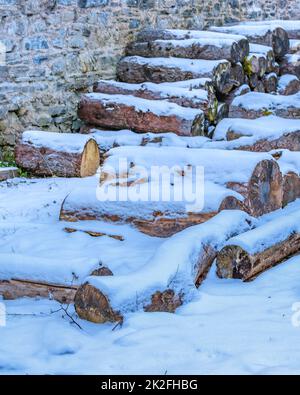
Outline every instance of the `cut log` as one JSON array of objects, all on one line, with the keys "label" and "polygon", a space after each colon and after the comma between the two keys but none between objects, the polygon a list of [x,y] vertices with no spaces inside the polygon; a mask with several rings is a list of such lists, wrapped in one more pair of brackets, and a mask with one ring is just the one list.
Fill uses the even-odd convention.
[{"label": "cut log", "polygon": [[[250,92],[251,90],[249,86],[250,85],[244,84],[237,88],[236,88],[229,93],[229,94],[225,96],[225,103],[229,106],[230,106],[233,100],[237,97],[245,94]],[[229,108],[228,106],[227,113],[228,115]],[[223,118],[225,118],[224,116]]]},{"label": "cut log", "polygon": [[296,40],[298,39],[290,39],[290,49],[289,53],[293,54],[298,53],[300,53],[300,39]]},{"label": "cut log", "polygon": [[196,89],[190,90],[185,88],[175,87],[159,84],[150,83],[138,84],[129,84],[120,82],[100,80],[94,87],[94,92],[107,94],[126,95],[130,95],[150,100],[166,100],[177,104],[183,107],[187,107],[201,109],[207,117],[215,119],[216,97],[214,93],[210,90]]},{"label": "cut log", "polygon": [[234,118],[245,118],[252,119],[273,114],[285,118],[293,118],[300,119],[300,95],[299,93],[287,96],[255,92],[251,92],[235,98],[230,107],[229,112],[229,117]]},{"label": "cut log", "polygon": [[227,118],[221,121],[216,127],[213,138],[215,140],[226,140],[230,142],[225,148],[230,148],[260,152],[265,152],[280,149],[287,149],[293,151],[300,151],[300,120],[286,119],[274,116],[268,116],[255,119]]},{"label": "cut log", "polygon": [[19,173],[19,171],[17,167],[5,167],[1,168],[0,166],[0,182],[9,179],[17,177]]},{"label": "cut log", "polygon": [[244,233],[227,241],[226,246],[218,253],[217,260],[217,273],[219,277],[241,279],[245,281],[253,279],[262,272],[282,262],[300,250],[300,244],[299,213],[295,212],[289,215],[285,215],[269,222],[257,228]]},{"label": "cut log", "polygon": [[217,114],[215,120],[215,124],[218,124],[223,118],[227,118],[228,116],[229,111],[229,107],[227,103],[223,103],[219,102],[217,109]]},{"label": "cut log", "polygon": [[300,39],[300,21],[298,20],[265,20],[263,21],[247,22],[248,25],[256,26],[265,25],[271,25],[272,27],[276,27],[278,26],[284,29],[287,33],[289,38],[292,39]]},{"label": "cut log", "polygon": [[74,299],[78,286],[65,286],[40,282],[36,282],[23,280],[12,279],[10,280],[0,280],[0,294],[4,300],[12,300],[25,297],[34,298],[38,297],[43,298],[52,299],[64,304],[69,304],[74,302]]},{"label": "cut log", "polygon": [[86,282],[78,291],[75,298],[75,307],[78,314],[81,318],[98,323],[123,321],[127,313],[138,310],[143,310],[149,312],[163,311],[168,312],[174,312],[180,305],[189,300],[195,291],[194,285],[199,286],[205,278],[216,256],[217,252],[232,235],[251,229],[253,220],[245,213],[238,211],[224,211],[206,223],[187,229],[165,241],[147,264],[135,272],[126,276],[116,276],[103,278],[89,277]]},{"label": "cut log", "polygon": [[[285,206],[289,203],[292,202],[300,197],[300,179],[299,174],[297,174],[293,172],[288,172],[288,173],[284,175],[283,182],[283,206]],[[298,147],[300,145],[298,140]],[[299,139],[300,141],[300,137],[299,135]]]},{"label": "cut log", "polygon": [[169,82],[199,78],[211,78],[217,91],[226,94],[232,89],[233,84],[230,78],[230,70],[231,66],[229,61],[223,60],[198,60],[174,58],[146,58],[134,56],[124,58],[118,63],[117,70],[117,76],[120,81],[131,83],[141,83],[149,81],[154,83]]},{"label": "cut log", "polygon": [[152,41],[136,42],[129,44],[126,49],[126,54],[130,56],[157,57],[174,57],[196,59],[214,60],[225,59],[235,63],[241,62],[249,52],[249,46],[247,38],[242,38],[237,41],[224,35],[222,38],[207,37],[201,38],[177,39],[161,39]]},{"label": "cut log", "polygon": [[268,46],[250,43],[250,51],[249,55],[254,54],[256,54],[259,58],[259,54],[265,57],[266,61],[266,72],[270,73],[274,71],[275,56],[272,48]]},{"label": "cut log", "polygon": [[269,74],[265,74],[262,79],[262,80],[264,87],[264,91],[267,93],[274,93],[277,91],[278,79],[276,73],[271,73]]},{"label": "cut log", "polygon": [[233,26],[223,26],[219,27],[215,26],[210,27],[210,31],[215,31],[223,33],[240,34],[247,37],[250,42],[253,43],[260,44],[272,47],[274,54],[276,58],[281,58],[288,53],[289,49],[289,40],[287,32],[283,28],[276,25],[268,25],[267,23],[257,24],[249,22],[242,22],[238,24]]},{"label": "cut log", "polygon": [[174,103],[170,103],[166,101],[152,100],[148,100],[131,96],[121,95],[109,95],[96,93],[82,95],[79,106],[78,115],[80,119],[91,125],[114,129],[130,129],[137,132],[150,132],[154,133],[173,132],[178,135],[186,136],[199,135],[204,135],[204,115],[203,111],[196,109],[182,107]]},{"label": "cut log", "polygon": [[281,76],[278,81],[278,88],[277,90],[280,95],[292,95],[298,93],[300,90],[300,81],[298,77],[294,75],[290,74],[286,74],[282,76]]},{"label": "cut log", "polygon": [[43,132],[41,131],[27,131],[23,133],[21,141],[17,145],[15,151],[15,157],[17,165],[34,175],[43,176],[76,177],[87,177],[95,174],[100,164],[100,156],[98,146],[95,140],[80,134]]},{"label": "cut log", "polygon": [[253,74],[259,76],[257,77],[261,77],[266,73],[267,67],[267,59],[265,55],[260,53],[250,53],[245,59],[243,65],[244,63],[244,68],[245,72],[250,78]]},{"label": "cut log", "polygon": [[[139,32],[137,36],[137,43],[153,42],[159,40],[169,41],[176,40],[189,40],[193,39],[196,40],[203,45],[212,45],[216,54],[215,55],[210,53],[206,56],[214,56],[216,57],[207,59],[227,59],[233,62],[238,62],[242,61],[244,57],[248,55],[249,51],[249,44],[247,38],[240,35],[226,34],[214,32],[197,30],[183,30],[161,29],[145,29]],[[229,43],[235,44],[233,50],[232,48],[233,53],[227,51],[232,49],[227,47]],[[207,58],[201,57],[203,59]]]},{"label": "cut log", "polygon": [[237,63],[231,66],[231,78],[234,83],[235,86],[238,87],[244,84],[245,79],[245,75],[243,67],[241,63]]},{"label": "cut log", "polygon": [[160,86],[170,86],[176,88],[183,88],[187,89],[191,91],[195,89],[202,89],[212,93],[213,94],[215,94],[215,91],[213,83],[211,79],[203,77],[204,78],[198,78],[187,80],[171,82],[165,82],[160,84]]},{"label": "cut log", "polygon": [[280,71],[281,75],[286,74],[293,74],[297,76],[300,80],[300,54],[286,54],[280,63]]},{"label": "cut log", "polygon": [[[230,196],[236,197],[241,203],[238,208],[242,207],[254,217],[276,209],[282,207],[282,183],[281,174],[277,162],[268,154],[249,153],[214,149],[192,149],[168,147],[168,149],[152,147],[119,147],[110,151],[101,171],[101,184],[95,197],[95,184],[88,188],[80,189],[69,194],[63,203],[61,210],[60,218],[67,221],[86,220],[103,220],[121,223],[131,223],[142,232],[152,236],[167,237],[187,227],[204,222],[216,215],[220,209],[231,208],[224,203],[224,199]],[[204,168],[205,176],[204,190],[200,189],[197,195],[201,202],[196,200],[194,205],[187,202],[194,196],[185,195],[174,201],[174,196],[178,196],[183,180],[189,180],[189,172],[194,168]],[[160,191],[160,174],[153,174],[150,167],[153,162],[161,169],[170,169],[175,172],[173,181],[164,180],[162,187],[164,191],[171,190],[166,200],[161,197],[155,199],[148,191]],[[135,196],[137,185],[141,199],[132,201],[128,196]],[[122,158],[126,158],[126,162],[122,166],[122,173],[118,169],[118,164]],[[111,198],[107,197],[106,190],[109,190]],[[202,187],[200,182],[192,187]],[[121,201],[116,198],[121,195],[123,197]]]},{"label": "cut log", "polygon": [[258,74],[253,74],[249,76],[248,77],[248,81],[249,85],[254,91],[264,93],[264,85],[262,81],[259,77]]}]

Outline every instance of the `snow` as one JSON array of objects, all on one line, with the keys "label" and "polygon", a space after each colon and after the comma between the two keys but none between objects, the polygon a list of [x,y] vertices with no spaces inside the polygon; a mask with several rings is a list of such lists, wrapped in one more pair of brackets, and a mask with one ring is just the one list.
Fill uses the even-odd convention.
[{"label": "snow", "polygon": [[168,29],[166,29],[166,32],[170,32],[173,35],[178,39],[194,38],[195,39],[212,39],[216,40],[220,39],[221,40],[228,39],[238,41],[245,38],[244,36],[231,34],[227,34],[209,31],[193,30]]},{"label": "snow", "polygon": [[271,115],[270,116],[253,119],[233,118],[225,118],[219,122],[215,129],[213,140],[226,140],[226,136],[228,132],[234,132],[243,136],[253,137],[247,140],[242,138],[237,139],[239,145],[252,144],[262,139],[272,140],[278,138],[287,133],[300,132],[300,120],[296,119],[287,119]]},{"label": "snow", "polygon": [[283,74],[278,80],[278,89],[280,90],[284,90],[286,86],[288,86],[292,81],[299,80],[297,76],[292,74]]},{"label": "snow", "polygon": [[264,93],[256,92],[250,92],[246,94],[235,98],[232,103],[232,106],[242,107],[247,110],[257,110],[264,109],[268,110],[279,109],[284,109],[289,107],[298,108],[300,107],[300,92],[293,95],[287,95],[289,96],[281,95],[276,95]]},{"label": "snow", "polygon": [[250,53],[254,53],[268,55],[271,51],[273,54],[273,49],[271,47],[263,45],[252,43],[249,44],[250,52]]},{"label": "snow", "polygon": [[124,61],[141,65],[147,65],[155,67],[178,68],[184,71],[194,73],[200,75],[200,74],[204,77],[210,77],[215,67],[216,67],[221,63],[230,63],[226,60],[209,60],[177,58],[173,57],[163,58],[158,57],[156,58],[146,58],[138,56],[130,56],[123,58]]},{"label": "snow", "polygon": [[211,45],[215,47],[222,48],[225,46],[231,46],[232,44],[237,42],[237,41],[231,38],[227,38],[225,34],[224,36],[220,37],[207,37],[183,39],[177,40],[179,39],[169,40],[157,40],[153,41],[159,45],[165,45],[169,46],[170,45],[174,47],[185,47],[185,48],[198,45],[202,46],[207,45]]},{"label": "snow", "polygon": [[22,138],[22,143],[33,145],[37,147],[46,147],[53,150],[58,151],[74,153],[82,153],[85,145],[91,138],[91,136],[82,134],[72,133],[61,133],[49,132],[34,130],[28,130],[23,133]]},{"label": "snow", "polygon": [[[283,374],[299,374],[300,348],[296,347],[299,337],[299,327],[291,325],[294,313],[291,306],[299,300],[300,257],[295,256],[282,264],[265,272],[252,282],[244,283],[232,280],[217,279],[214,266],[201,287],[192,295],[193,299],[177,310],[176,314],[135,312],[127,314],[123,326],[112,331],[113,324],[99,325],[80,320],[75,314],[71,305],[68,310],[82,329],[73,324],[55,301],[24,299],[4,301],[7,311],[7,325],[0,328],[0,374],[165,374]],[[54,179],[31,180],[17,179],[0,183],[0,202],[1,238],[6,237],[6,250],[16,245],[23,254],[32,242],[33,231],[36,239],[36,246],[33,251],[36,256],[45,256],[47,245],[53,250],[54,244],[49,243],[47,235],[52,225],[57,230],[60,205],[65,196],[73,190],[91,181],[84,179]],[[95,254],[89,253],[91,258],[99,257],[98,244],[114,241],[107,238],[92,238],[82,232],[67,236],[76,237],[76,243],[82,245],[88,242]],[[299,212],[300,203],[299,199],[285,208],[264,216],[260,221],[265,222],[285,213]],[[159,242],[168,243],[164,238],[155,243],[153,251],[157,263],[169,252]],[[106,249],[108,267],[110,259],[116,262],[121,253],[115,251],[116,245],[121,246],[123,242],[115,241],[113,248]],[[101,223],[98,229],[124,234],[123,226]],[[73,244],[75,253],[71,255],[68,242],[65,253],[58,248],[60,254],[69,254],[69,260],[80,258],[85,255]],[[142,258],[147,245],[153,238],[146,237],[142,252],[137,252],[134,262]],[[20,237],[14,238],[13,231],[8,230],[14,224]],[[44,234],[38,232],[39,225],[44,225],[47,230]],[[186,248],[184,244],[180,257],[184,259]],[[126,273],[121,271],[123,261],[120,261],[119,275]],[[31,229],[27,237],[25,223]],[[67,225],[82,227],[83,223]],[[129,255],[128,264],[134,259]],[[128,252],[123,251],[123,260]],[[137,270],[137,265],[129,270]]]},{"label": "snow", "polygon": [[149,100],[129,95],[113,95],[98,93],[88,93],[83,96],[93,101],[99,101],[109,109],[112,104],[116,104],[129,106],[134,107],[137,112],[151,112],[159,116],[177,116],[187,120],[194,120],[198,115],[203,113],[200,109],[196,109],[184,107],[178,105],[167,101],[159,100]]},{"label": "snow", "polygon": [[237,24],[230,26],[229,25],[223,26],[213,26],[209,28],[209,30],[218,32],[222,33],[239,34],[243,35],[247,37],[263,36],[270,31],[278,27],[291,31],[295,31],[300,29],[300,21],[289,20],[264,20],[262,21],[255,21],[241,22]]}]

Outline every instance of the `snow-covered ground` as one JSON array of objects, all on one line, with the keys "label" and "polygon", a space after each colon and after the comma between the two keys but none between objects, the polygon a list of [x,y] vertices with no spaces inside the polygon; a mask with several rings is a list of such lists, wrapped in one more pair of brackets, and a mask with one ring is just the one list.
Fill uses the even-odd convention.
[{"label": "snow-covered ground", "polygon": [[[216,277],[214,267],[191,301],[177,310],[176,314],[135,312],[127,314],[123,326],[115,328],[113,324],[98,325],[83,321],[73,316],[81,329],[61,310],[59,303],[53,301],[22,299],[4,302],[7,312],[6,326],[0,326],[0,373],[77,374],[167,373],[226,374],[251,374],[300,373],[300,352],[299,341],[300,327],[295,326],[300,319],[292,308],[295,303],[300,302],[300,257],[296,256],[259,276],[254,282],[244,283],[237,280],[221,280]],[[12,258],[17,254],[31,254],[36,257],[52,259],[63,266],[65,261],[89,259],[90,265],[99,258],[113,265],[115,271],[132,270],[158,249],[163,240],[145,236],[126,226],[105,224],[97,225],[111,235],[120,232],[126,236],[124,245],[120,248],[120,241],[106,237],[93,238],[82,232],[63,234],[62,226],[58,221],[60,206],[66,195],[89,180],[53,179],[27,181],[19,179],[0,183],[0,253]],[[300,200],[285,209],[286,213],[300,210]],[[277,212],[265,216],[262,221],[276,218]],[[127,261],[123,266],[118,260],[118,256]],[[130,248],[137,251],[128,258]],[[74,314],[70,306],[67,313]],[[108,253],[111,249],[111,260]]]}]

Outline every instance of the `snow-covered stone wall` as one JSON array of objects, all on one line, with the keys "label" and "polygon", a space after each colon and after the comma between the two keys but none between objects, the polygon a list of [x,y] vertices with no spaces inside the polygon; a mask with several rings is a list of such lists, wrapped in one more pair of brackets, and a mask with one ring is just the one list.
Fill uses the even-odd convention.
[{"label": "snow-covered stone wall", "polygon": [[210,24],[221,24],[245,19],[282,18],[300,19],[300,0],[0,0],[0,153],[13,147],[20,132],[27,127],[37,127],[51,130],[76,131],[80,126],[76,118],[76,107],[79,93],[88,89],[97,79],[113,77],[116,63],[123,53],[126,43],[132,39],[135,32],[146,26],[152,26],[186,28],[202,28]]}]

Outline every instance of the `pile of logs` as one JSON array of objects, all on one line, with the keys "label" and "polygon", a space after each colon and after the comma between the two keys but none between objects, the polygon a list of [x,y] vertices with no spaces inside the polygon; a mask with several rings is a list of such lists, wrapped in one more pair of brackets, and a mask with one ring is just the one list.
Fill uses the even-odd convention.
[{"label": "pile of logs", "polygon": [[[93,92],[82,94],[78,109],[78,116],[83,123],[81,134],[63,134],[39,132],[25,132],[16,149],[16,160],[19,166],[37,176],[84,177],[95,174],[101,160],[101,178],[99,184],[95,185],[95,178],[67,196],[61,206],[60,219],[69,222],[96,220],[118,223],[129,223],[146,235],[164,238],[164,242],[147,265],[132,273],[122,276],[114,276],[108,267],[93,271],[82,284],[67,290],[66,301],[75,299],[75,307],[79,317],[95,322],[121,322],[128,311],[136,310],[173,312],[188,299],[205,278],[215,258],[218,277],[251,280],[263,271],[279,263],[300,250],[300,241],[297,214],[284,219],[285,206],[300,196],[300,162],[297,156],[300,150],[300,21],[264,21],[211,28],[207,31],[160,29],[148,29],[141,31],[126,49],[126,56],[118,62],[116,80],[100,81],[93,85]],[[142,166],[149,170],[150,166],[179,167],[172,180],[164,181],[163,188],[175,190],[174,180],[179,178],[183,181],[189,178],[187,170],[191,167],[203,167],[205,172],[202,209],[193,208],[184,201],[163,202],[158,199],[143,202],[99,200],[94,192],[109,187],[112,192],[120,188],[130,194],[138,184],[140,189],[150,190],[157,180],[139,173]],[[18,278],[0,282],[0,293],[9,297],[26,295],[26,287]],[[45,296],[49,289],[60,301],[62,292],[60,285],[28,284],[28,296]],[[271,222],[263,222],[262,215],[275,210],[282,210],[282,216]],[[123,156],[128,162],[121,172],[116,166]],[[76,226],[65,226],[68,233],[82,231]],[[175,245],[182,245],[182,254],[173,253]],[[91,229],[84,228],[84,232],[94,237],[98,235]],[[138,304],[137,295],[142,295]]]}]

